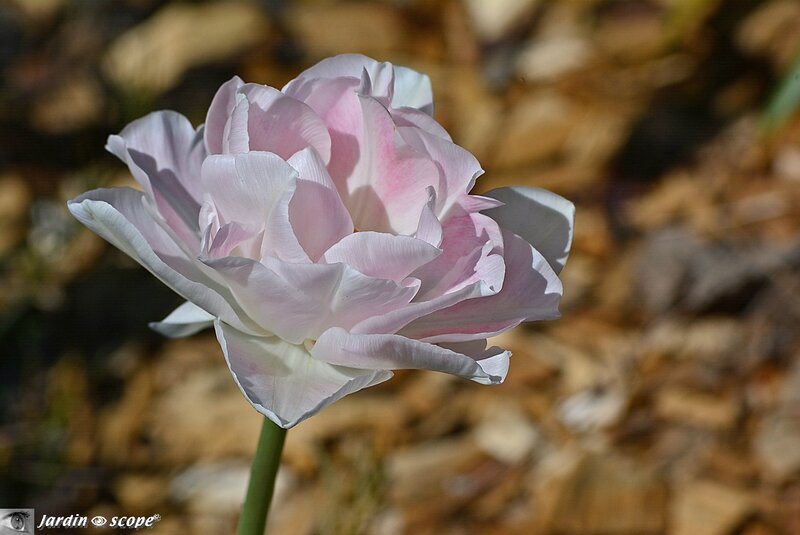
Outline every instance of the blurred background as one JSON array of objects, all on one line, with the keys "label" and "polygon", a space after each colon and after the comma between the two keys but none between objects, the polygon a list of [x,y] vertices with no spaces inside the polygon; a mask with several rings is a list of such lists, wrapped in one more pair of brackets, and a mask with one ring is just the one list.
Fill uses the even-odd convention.
[{"label": "blurred background", "polygon": [[433,79],[437,118],[459,143],[477,155],[486,171],[477,192],[504,185],[536,185],[554,190],[577,203],[576,240],[564,276],[563,320],[518,328],[495,341],[515,351],[508,381],[494,389],[435,373],[400,372],[393,381],[346,398],[289,432],[270,533],[281,535],[407,534],[758,535],[800,534],[800,114],[800,2],[793,0],[453,0],[182,2],[156,0],[0,0],[0,507],[35,507],[38,514],[162,515],[153,534],[225,534],[233,532],[261,422],[233,384],[212,334],[168,342],[148,330],[146,323],[164,317],[180,300],[141,268],[70,218],[64,202],[87,189],[131,183],[126,167],[102,150],[106,138],[131,120],[155,109],[176,109],[199,124],[217,87],[233,75],[279,87],[304,68],[329,55],[356,51],[418,69]]}]

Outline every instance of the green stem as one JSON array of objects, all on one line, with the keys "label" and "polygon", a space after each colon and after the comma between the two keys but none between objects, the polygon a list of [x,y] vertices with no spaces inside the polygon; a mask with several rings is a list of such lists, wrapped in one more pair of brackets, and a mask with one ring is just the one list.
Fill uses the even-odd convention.
[{"label": "green stem", "polygon": [[286,434],[286,430],[279,427],[265,417],[263,424],[255,456],[252,465],[248,488],[238,526],[238,535],[263,535],[275,485],[275,481]]}]

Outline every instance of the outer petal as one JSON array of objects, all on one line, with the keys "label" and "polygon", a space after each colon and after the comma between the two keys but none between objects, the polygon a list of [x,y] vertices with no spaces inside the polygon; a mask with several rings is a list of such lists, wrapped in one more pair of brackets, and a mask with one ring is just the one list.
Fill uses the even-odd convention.
[{"label": "outer petal", "polygon": [[215,317],[191,302],[188,301],[178,307],[160,322],[153,322],[149,324],[150,328],[169,338],[178,338],[192,335],[208,327],[212,326]]},{"label": "outer petal", "polygon": [[302,345],[294,345],[275,337],[255,337],[247,335],[217,320],[215,330],[229,368],[242,392],[255,409],[281,427],[288,428],[317,413],[323,408],[349,394],[384,381],[392,376],[391,372],[380,370],[364,370],[332,365],[312,358]]},{"label": "outer petal", "polygon": [[502,201],[505,205],[484,212],[504,228],[514,232],[536,248],[545,258],[558,275],[566,263],[572,242],[575,210],[574,204],[560,196],[546,190],[530,187],[511,187],[509,188],[499,188],[486,193],[486,196]]},{"label": "outer petal", "polygon": [[223,150],[224,131],[229,118],[236,104],[236,94],[238,90],[244,83],[238,76],[234,76],[233,78],[221,86],[214,97],[208,111],[205,124],[205,132],[204,137],[206,148],[209,154],[220,154]]},{"label": "outer petal", "polygon": [[328,250],[321,259],[328,264],[339,262],[350,266],[367,276],[400,282],[418,268],[430,262],[440,254],[441,250],[422,240],[410,237],[371,232],[359,232],[347,236]]},{"label": "outer petal", "polygon": [[92,190],[68,203],[69,210],[82,223],[141,264],[163,282],[183,297],[240,329],[250,332],[263,332],[246,316],[226,289],[207,275],[193,259],[187,258],[181,249],[155,219],[146,206],[146,198],[141,192],[127,188]]},{"label": "outer petal", "polygon": [[[296,189],[289,205],[289,218],[296,237],[311,260],[316,262],[328,248],[353,232],[353,223],[324,165],[314,149],[308,148],[295,154],[287,161],[299,173]],[[316,216],[324,217],[323,222]]]},{"label": "outer petal", "polygon": [[106,148],[128,165],[134,177],[153,198],[158,209],[169,226],[186,242],[195,247],[199,239],[198,216],[202,195],[202,186],[200,180],[200,167],[206,154],[202,141],[202,132],[196,131],[185,117],[173,111],[162,111],[152,113],[129,124],[120,134],[109,136]]},{"label": "outer petal", "polygon": [[443,309],[409,323],[398,333],[406,337],[432,342],[444,342],[463,341],[487,338],[514,327],[523,321],[555,319],[559,317],[558,306],[562,292],[562,286],[558,277],[542,255],[521,238],[504,230],[503,237],[505,252],[506,276],[502,290],[494,295],[463,301],[451,307]]},{"label": "outer petal", "polygon": [[454,374],[484,384],[497,384],[503,381],[507,372],[510,352],[495,348],[470,355],[461,354],[445,348],[396,335],[373,334],[353,335],[338,327],[327,331],[319,338],[311,351],[311,355],[315,358],[328,363],[370,369],[425,369]]}]

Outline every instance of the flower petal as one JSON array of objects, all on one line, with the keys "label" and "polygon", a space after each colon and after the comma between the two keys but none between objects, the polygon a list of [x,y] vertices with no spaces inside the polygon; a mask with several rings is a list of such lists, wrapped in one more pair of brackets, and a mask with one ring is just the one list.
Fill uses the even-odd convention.
[{"label": "flower petal", "polygon": [[433,97],[431,81],[429,77],[414,70],[406,67],[398,66],[394,66],[394,73],[395,77],[394,84],[394,93],[392,101],[392,107],[395,108],[407,107],[417,109],[429,115],[433,115]]},{"label": "flower petal", "polygon": [[349,394],[389,379],[393,373],[382,370],[364,370],[332,365],[312,358],[303,345],[294,345],[275,337],[256,337],[245,334],[217,320],[215,330],[229,368],[237,384],[246,398],[256,410],[281,427],[288,428],[317,413],[323,408]]},{"label": "flower petal", "polygon": [[450,215],[452,210],[461,198],[465,197],[474,185],[477,178],[484,172],[476,158],[467,150],[447,140],[415,127],[399,127],[397,130],[403,140],[421,154],[432,160],[436,165],[439,175],[435,213],[443,221]]},{"label": "flower petal", "polygon": [[198,217],[203,189],[200,180],[200,168],[206,155],[202,140],[202,131],[196,131],[185,117],[173,111],[161,111],[152,113],[129,124],[120,134],[109,136],[106,148],[128,165],[134,177],[152,197],[159,211],[169,226],[185,241],[194,246],[199,242]]},{"label": "flower petal", "polygon": [[289,220],[289,205],[296,188],[297,171],[277,155],[265,152],[249,152],[234,155],[230,154],[209,156],[203,164],[202,177],[209,197],[216,206],[221,225],[234,221],[248,228],[264,229],[261,256],[270,255],[287,261],[308,262],[308,258],[299,243]]},{"label": "flower petal", "polygon": [[71,213],[85,225],[138,262],[177,293],[205,310],[242,330],[255,333],[263,332],[238,306],[226,288],[211,278],[195,260],[187,257],[183,251],[160,225],[147,208],[147,199],[143,193],[129,188],[115,188],[90,191],[69,202],[68,207]]},{"label": "flower petal", "polygon": [[436,193],[433,187],[429,186],[427,189],[429,200],[422,208],[415,236],[419,239],[429,243],[438,248],[442,244],[443,236],[443,228],[441,222],[434,213],[434,209],[436,201]]},{"label": "flower petal", "polygon": [[566,263],[572,242],[575,210],[574,204],[560,196],[546,190],[530,187],[511,187],[494,189],[484,195],[502,201],[505,205],[485,212],[503,227],[520,236],[542,254],[558,275]]},{"label": "flower petal", "polygon": [[416,231],[419,213],[428,200],[427,186],[433,186],[438,192],[441,187],[441,178],[434,162],[407,144],[398,134],[397,129],[388,111],[374,97],[356,96],[360,110],[354,109],[352,113],[360,113],[364,121],[355,135],[358,141],[359,157],[350,176],[337,178],[345,180],[347,195],[345,202],[349,209],[355,225],[360,229],[409,235]]},{"label": "flower petal", "polygon": [[501,232],[494,220],[482,214],[474,213],[449,218],[443,225],[442,255],[413,274],[422,281],[422,286],[417,300],[429,300],[477,282],[482,282],[490,293],[497,293],[502,287],[505,274],[505,269],[502,255],[503,245]]},{"label": "flower petal", "polygon": [[292,343],[301,343],[307,339],[315,339],[329,327],[339,326],[347,329],[371,316],[384,314],[407,305],[416,293],[417,287],[404,285],[391,281],[369,277],[344,264],[289,264],[270,257],[263,259],[263,263],[240,257],[230,257],[216,260],[206,259],[206,263],[224,277],[229,287],[244,310],[265,329]]},{"label": "flower petal", "polygon": [[397,126],[409,126],[419,128],[431,134],[452,142],[452,138],[449,134],[432,116],[425,112],[412,107],[400,107],[398,108],[391,108],[390,112]]},{"label": "flower petal", "polygon": [[[307,148],[297,153],[287,161],[298,173],[297,186],[289,205],[289,219],[299,242],[311,260],[316,262],[328,248],[353,232],[353,223],[321,159],[313,149]],[[325,220],[322,224],[318,218],[312,215],[324,215]]]},{"label": "flower petal", "polygon": [[497,384],[503,381],[507,372],[510,352],[496,348],[467,355],[438,346],[391,334],[351,334],[340,328],[332,328],[325,332],[317,341],[310,353],[316,359],[333,364],[377,370],[394,369],[425,369],[448,373],[469,379],[482,384]]},{"label": "flower petal", "polygon": [[[433,100],[431,83],[428,76],[417,72],[407,67],[395,66],[387,62],[382,63],[363,55],[357,54],[344,54],[325,59],[301,73],[298,77],[283,88],[283,92],[290,94],[296,93],[305,81],[317,78],[327,79],[345,77],[351,77],[360,79],[364,70],[368,73],[374,93],[373,96],[379,97],[383,95],[390,96],[392,108],[409,107],[419,109],[430,115],[433,111]],[[391,69],[393,75],[390,79],[386,74],[387,67]],[[387,86],[388,80],[392,81],[391,94]]]},{"label": "flower petal", "polygon": [[215,317],[193,303],[186,301],[172,312],[160,322],[150,322],[149,327],[162,335],[171,338],[178,338],[192,335],[204,329],[213,325]]},{"label": "flower petal", "polygon": [[427,301],[414,301],[404,307],[381,314],[369,317],[351,327],[350,332],[358,334],[387,334],[394,333],[413,321],[466,300],[491,294],[483,282],[477,282]]},{"label": "flower petal", "polygon": [[270,151],[286,159],[306,147],[313,147],[326,165],[330,161],[331,151],[331,139],[325,124],[309,106],[300,101],[285,95],[274,88],[257,84],[246,84],[238,90],[247,98],[249,104],[247,126],[249,137],[249,151]]},{"label": "flower petal", "polygon": [[219,154],[223,152],[224,132],[229,118],[236,104],[236,95],[238,90],[244,83],[238,76],[234,76],[232,79],[222,85],[213,98],[206,117],[204,139],[208,154]]},{"label": "flower petal", "polygon": [[250,104],[245,96],[237,92],[235,96],[235,105],[232,110],[224,127],[223,136],[222,154],[233,154],[250,152],[249,118],[250,112]]},{"label": "flower petal", "polygon": [[494,295],[467,300],[415,320],[399,331],[401,335],[430,342],[448,342],[473,340],[491,337],[514,327],[523,321],[555,319],[559,317],[558,306],[562,293],[561,282],[544,257],[524,240],[508,231],[503,231],[505,270],[506,274],[502,290]]},{"label": "flower petal", "polygon": [[367,276],[400,282],[418,268],[430,262],[440,254],[441,250],[422,240],[410,237],[373,232],[360,232],[348,235],[329,249],[322,257],[322,261],[329,264],[340,262],[346,264]]}]

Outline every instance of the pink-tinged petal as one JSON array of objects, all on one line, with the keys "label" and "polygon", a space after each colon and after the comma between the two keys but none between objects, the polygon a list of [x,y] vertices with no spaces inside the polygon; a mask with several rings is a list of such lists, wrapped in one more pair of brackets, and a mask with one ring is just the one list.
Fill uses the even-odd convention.
[{"label": "pink-tinged petal", "polygon": [[441,222],[434,213],[434,209],[436,200],[436,193],[433,187],[431,186],[427,188],[428,196],[428,201],[422,208],[416,234],[417,239],[423,240],[437,248],[441,246],[443,238],[443,230]]},{"label": "pink-tinged petal", "polygon": [[195,247],[199,241],[199,229],[196,223],[202,196],[202,186],[200,182],[200,167],[206,154],[202,141],[202,133],[194,129],[187,118],[170,110],[152,113],[129,124],[120,134],[109,136],[106,148],[128,165],[134,177],[154,200],[159,211],[169,226],[185,241]]},{"label": "pink-tinged petal", "polygon": [[229,291],[215,280],[193,259],[188,257],[154,217],[147,205],[147,199],[141,192],[127,188],[92,190],[67,203],[69,210],[82,223],[134,259],[177,293],[205,310],[242,330],[255,333],[262,332],[236,303]]},{"label": "pink-tinged petal", "polygon": [[360,104],[356,93],[359,82],[357,78],[340,78],[336,79],[312,79],[305,81],[298,87],[299,95],[293,95],[310,106],[319,117],[326,123],[331,139],[331,157],[328,170],[342,198],[348,197],[347,179],[352,173],[362,155],[358,140],[363,136],[363,122]]},{"label": "pink-tinged petal", "polygon": [[342,54],[324,59],[316,64],[300,73],[296,78],[284,86],[282,91],[290,95],[301,82],[311,79],[320,78],[325,79],[345,77],[360,78],[364,69],[371,71],[378,63],[376,60],[360,54]]},{"label": "pink-tinged petal", "polygon": [[411,147],[398,135],[398,131],[388,111],[376,100],[370,97],[358,96],[363,122],[357,136],[360,156],[351,175],[345,178],[348,197],[344,200],[358,229],[409,235],[416,231],[419,213],[428,200],[427,186],[434,186],[438,192],[442,186],[440,175],[434,162]]},{"label": "pink-tinged petal", "polygon": [[377,98],[388,106],[391,101],[394,90],[394,69],[390,63],[382,63],[363,55],[357,54],[344,54],[325,59],[301,73],[293,80],[288,83],[281,91],[286,94],[304,101],[313,92],[310,87],[318,81],[341,80],[356,81],[354,88],[361,93]]},{"label": "pink-tinged petal", "polygon": [[215,317],[193,303],[187,301],[178,307],[160,322],[150,322],[149,327],[162,335],[171,338],[178,338],[192,335],[204,329],[212,326]]},{"label": "pink-tinged petal", "polygon": [[490,216],[504,228],[522,237],[543,255],[558,275],[566,263],[572,242],[575,211],[574,204],[558,195],[546,190],[530,187],[511,187],[509,188],[499,188],[486,193],[486,196],[501,201],[505,205],[488,211],[486,215]]},{"label": "pink-tinged petal", "polygon": [[418,268],[430,262],[440,254],[441,250],[424,241],[415,238],[366,231],[350,234],[326,251],[322,258],[323,263],[331,264],[339,262],[347,265],[367,276],[401,282]]},{"label": "pink-tinged petal", "polygon": [[233,377],[243,394],[253,407],[280,427],[289,428],[318,412],[323,408],[349,394],[390,379],[393,373],[383,370],[362,370],[328,364],[312,358],[303,345],[294,345],[275,337],[256,337],[245,334],[217,320],[215,324],[216,334]]},{"label": "pink-tinged petal", "polygon": [[397,369],[424,369],[452,374],[483,384],[497,384],[503,381],[507,372],[510,352],[494,348],[469,355],[456,352],[446,348],[391,334],[351,334],[340,328],[332,328],[322,334],[312,349],[311,354],[315,359],[332,364],[376,370]]},{"label": "pink-tinged petal", "polygon": [[492,219],[482,214],[474,213],[449,218],[444,224],[441,248],[444,252],[437,259],[414,273],[423,283],[417,300],[429,300],[481,281],[489,295],[496,293],[502,288],[505,275],[505,264],[502,257],[503,243],[501,231]]},{"label": "pink-tinged petal", "polygon": [[309,106],[300,101],[285,95],[276,89],[258,84],[246,84],[238,90],[247,98],[249,104],[247,128],[249,135],[249,150],[273,152],[285,159],[308,147],[313,147],[326,165],[330,161],[331,151],[331,139],[325,124]]},{"label": "pink-tinged petal", "polygon": [[[374,97],[389,97],[392,108],[409,107],[419,109],[432,116],[433,100],[430,78],[407,67],[395,66],[387,62],[382,63],[363,55],[355,54],[344,54],[323,60],[301,73],[298,77],[283,88],[283,92],[290,95],[300,93],[299,88],[306,81],[316,79],[329,79],[347,77],[360,79],[364,70],[368,72]],[[387,70],[392,70],[392,77],[388,76]],[[391,88],[387,87],[390,79],[392,83]]]},{"label": "pink-tinged petal", "polygon": [[491,294],[483,282],[477,282],[460,289],[427,301],[414,301],[402,308],[367,318],[352,327],[349,331],[355,334],[389,334],[397,332],[406,325],[417,319],[431,314],[435,312],[452,306],[465,300]]},{"label": "pink-tinged petal", "polygon": [[234,221],[246,228],[264,230],[260,253],[295,262],[309,262],[308,258],[299,243],[289,220],[289,205],[296,188],[297,171],[277,155],[265,152],[251,152],[235,155],[210,155],[203,164],[202,177],[210,199],[214,201],[221,225]]},{"label": "pink-tinged petal", "polygon": [[443,342],[466,341],[491,337],[514,327],[524,321],[558,319],[558,306],[562,293],[561,282],[544,257],[521,238],[507,231],[503,231],[505,270],[506,274],[502,290],[494,295],[466,300],[413,321],[400,330],[401,335],[430,342]]},{"label": "pink-tinged petal", "polygon": [[223,152],[224,132],[229,118],[236,104],[236,95],[238,90],[244,83],[238,76],[234,76],[232,79],[222,85],[214,97],[208,111],[205,124],[205,146],[209,154],[219,154]]},{"label": "pink-tinged petal", "polygon": [[[315,263],[329,247],[354,231],[353,224],[349,214],[340,197],[321,159],[313,149],[309,148],[297,153],[287,161],[298,173],[297,186],[289,205],[289,219],[297,239],[311,260]],[[319,215],[324,215],[324,223],[320,225]]]},{"label": "pink-tinged petal", "polygon": [[403,140],[420,153],[431,159],[436,165],[439,175],[435,212],[439,219],[443,221],[449,216],[459,200],[471,190],[476,180],[483,172],[478,160],[468,151],[451,142],[414,127],[399,127],[398,131]]},{"label": "pink-tinged petal", "polygon": [[398,135],[397,128],[389,111],[376,99],[357,94],[359,80],[347,77],[335,79],[310,79],[297,86],[297,98],[301,98],[325,121],[331,136],[331,160],[328,170],[358,229],[410,235],[416,231],[420,211],[427,200],[426,186],[439,187],[442,179],[435,163],[411,147]]},{"label": "pink-tinged petal", "polygon": [[406,306],[416,293],[417,288],[366,276],[344,264],[291,264],[267,257],[263,263],[244,258],[229,257],[217,260],[205,260],[207,264],[222,276],[244,310],[265,329],[292,343],[301,343],[307,339],[315,339],[329,327],[339,326],[347,329],[373,315],[380,315]]}]

